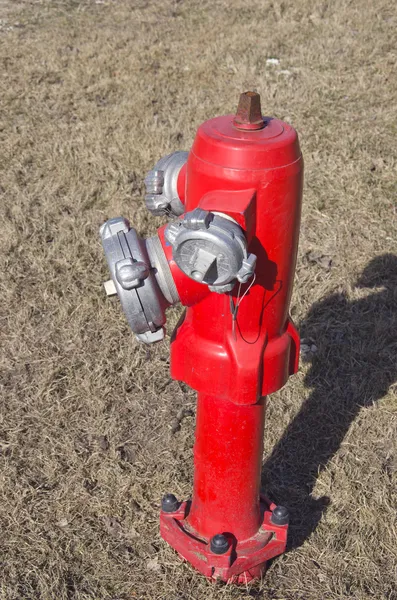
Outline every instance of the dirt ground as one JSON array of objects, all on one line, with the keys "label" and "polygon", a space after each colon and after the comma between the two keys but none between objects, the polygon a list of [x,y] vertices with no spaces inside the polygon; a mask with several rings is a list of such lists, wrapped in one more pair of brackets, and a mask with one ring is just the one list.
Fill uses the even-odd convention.
[{"label": "dirt ground", "polygon": [[[130,0],[0,0],[1,101],[1,260],[0,551],[0,599],[87,600],[245,600],[251,598],[282,600],[397,599],[397,565],[397,284],[396,209],[397,13],[394,1],[224,0]],[[143,203],[143,179],[148,169],[162,156],[177,149],[189,149],[197,126],[207,118],[233,111],[241,90],[260,90],[265,113],[290,121],[298,130],[306,164],[303,218],[296,281],[291,311],[305,341],[300,371],[269,403],[264,460],[263,490],[292,511],[288,553],[272,562],[265,580],[244,588],[209,583],[180,560],[158,535],[159,500],[166,490],[187,498],[191,492],[195,393],[169,378],[169,341],[149,348],[136,344],[116,299],[107,299],[101,284],[108,274],[97,231],[104,219],[123,214],[144,234],[153,233],[161,221],[147,215]],[[182,309],[174,308],[169,315],[170,332]]]}]

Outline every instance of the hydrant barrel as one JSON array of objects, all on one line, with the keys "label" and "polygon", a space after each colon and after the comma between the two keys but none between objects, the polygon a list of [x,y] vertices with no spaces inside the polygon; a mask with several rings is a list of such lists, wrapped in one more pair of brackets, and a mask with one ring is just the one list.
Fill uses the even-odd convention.
[{"label": "hydrant barrel", "polygon": [[202,394],[198,394],[197,405],[196,434],[194,450],[194,487],[191,508],[187,521],[194,530],[209,538],[217,534],[227,532],[237,540],[245,540],[257,533],[263,518],[260,505],[260,474],[262,457],[265,403],[264,397],[252,405],[237,405],[224,398]]}]

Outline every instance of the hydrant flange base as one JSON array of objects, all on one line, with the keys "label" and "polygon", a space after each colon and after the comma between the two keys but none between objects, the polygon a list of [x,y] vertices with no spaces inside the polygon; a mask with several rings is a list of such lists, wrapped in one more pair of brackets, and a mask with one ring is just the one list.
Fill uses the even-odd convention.
[{"label": "hydrant flange base", "polygon": [[225,532],[224,535],[229,539],[229,550],[220,556],[210,551],[210,541],[197,536],[185,520],[189,512],[190,502],[183,502],[175,513],[160,512],[160,531],[163,538],[177,551],[181,558],[188,562],[205,576],[211,579],[219,579],[225,582],[244,584],[262,575],[266,569],[266,564],[270,559],[283,553],[286,546],[288,525],[278,526],[271,523],[272,510],[277,507],[261,496],[261,504],[263,511],[263,519],[262,524],[256,535],[246,540],[237,540],[231,535]]}]

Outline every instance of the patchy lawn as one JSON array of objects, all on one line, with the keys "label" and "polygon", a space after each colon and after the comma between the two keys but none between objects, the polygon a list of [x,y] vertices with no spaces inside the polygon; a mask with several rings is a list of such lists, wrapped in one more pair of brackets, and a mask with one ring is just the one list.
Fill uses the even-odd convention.
[{"label": "patchy lawn", "polygon": [[[394,1],[222,1],[0,0],[0,50],[2,63],[0,188],[2,233],[0,237],[1,340],[0,469],[0,600],[224,600],[256,598],[280,600],[396,600],[397,367],[396,146],[397,81],[396,76],[397,19]],[[142,182],[148,169],[165,153],[190,148],[197,126],[207,118],[234,110],[241,90],[260,90],[265,113],[290,121],[299,132],[306,167],[302,229],[296,281],[291,311],[305,341],[300,371],[284,389],[270,397],[265,442],[263,489],[277,501],[289,505],[292,515],[289,552],[274,561],[263,581],[244,588],[210,584],[188,566],[160,539],[158,527],[159,500],[166,490],[186,498],[191,492],[195,393],[169,378],[169,341],[149,349],[136,343],[117,302],[108,300],[101,287],[108,272],[98,237],[98,226],[110,216],[125,215],[144,234],[153,233],[161,221],[145,213]],[[169,331],[176,324],[181,308],[170,310]]]}]

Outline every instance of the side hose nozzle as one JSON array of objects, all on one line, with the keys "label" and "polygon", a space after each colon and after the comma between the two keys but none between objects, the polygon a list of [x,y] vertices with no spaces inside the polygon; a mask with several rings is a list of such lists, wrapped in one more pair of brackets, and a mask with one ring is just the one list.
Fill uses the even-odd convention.
[{"label": "side hose nozzle", "polygon": [[102,242],[112,279],[104,283],[107,295],[118,295],[130,326],[139,340],[148,343],[160,341],[164,338],[164,331],[163,326],[166,321],[165,309],[180,300],[159,238],[155,236],[146,240],[139,237],[135,229],[130,227],[129,222],[121,217],[108,220],[101,228],[100,233]]},{"label": "side hose nozzle", "polygon": [[177,151],[159,160],[151,171],[150,170],[145,179],[146,190],[145,203],[148,210],[155,216],[179,216],[183,214],[185,209],[183,202],[184,198],[180,198],[178,180],[182,169],[187,162],[188,152],[182,151]]},{"label": "side hose nozzle", "polygon": [[242,228],[233,219],[222,213],[207,211],[196,207],[195,210],[185,213],[182,218],[170,223],[165,230],[165,237],[172,247],[172,256],[178,266],[187,276],[196,281],[207,285],[212,292],[223,293],[232,291],[237,281],[241,283],[246,283],[254,273],[256,264],[256,255],[248,253],[246,237]]}]

